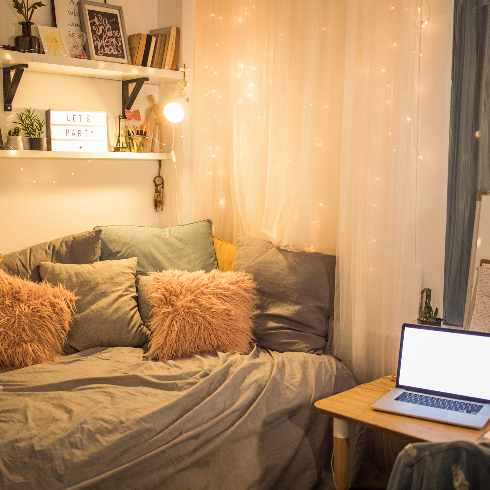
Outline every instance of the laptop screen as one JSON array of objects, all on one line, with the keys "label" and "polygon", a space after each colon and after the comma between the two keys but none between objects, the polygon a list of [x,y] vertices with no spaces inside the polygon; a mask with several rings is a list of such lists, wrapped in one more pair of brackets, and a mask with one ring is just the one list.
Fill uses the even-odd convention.
[{"label": "laptop screen", "polygon": [[403,325],[397,377],[397,387],[408,389],[412,388],[418,391],[455,395],[459,398],[469,398],[481,401],[490,401],[490,334],[406,324]]}]

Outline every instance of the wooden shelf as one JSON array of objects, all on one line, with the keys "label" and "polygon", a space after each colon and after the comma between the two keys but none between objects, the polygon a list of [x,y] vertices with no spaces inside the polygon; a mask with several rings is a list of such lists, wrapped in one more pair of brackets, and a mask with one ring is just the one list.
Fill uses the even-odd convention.
[{"label": "wooden shelf", "polygon": [[93,159],[102,160],[115,160],[119,159],[128,160],[161,160],[172,159],[171,153],[147,153],[125,152],[74,152],[52,151],[18,150],[0,150],[0,158],[16,158],[39,159],[85,159],[89,160]]},{"label": "wooden shelf", "polygon": [[30,53],[22,53],[0,49],[0,67],[6,67],[19,64],[29,64],[27,72],[35,72],[93,78],[117,80],[121,81],[134,79],[140,77],[149,77],[148,83],[154,85],[168,84],[174,81],[184,80],[184,73],[179,71],[166,70],[136,66],[129,64],[106,62],[73,58]]}]

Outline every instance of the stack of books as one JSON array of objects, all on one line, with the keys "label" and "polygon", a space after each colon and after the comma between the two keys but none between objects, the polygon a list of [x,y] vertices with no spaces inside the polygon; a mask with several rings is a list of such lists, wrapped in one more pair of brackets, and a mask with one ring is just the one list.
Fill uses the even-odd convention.
[{"label": "stack of books", "polygon": [[137,33],[139,34],[133,34],[128,37],[128,41],[132,65],[156,68],[161,69],[176,70],[179,55],[180,35],[180,27],[168,27],[159,29],[152,30],[147,34]]}]

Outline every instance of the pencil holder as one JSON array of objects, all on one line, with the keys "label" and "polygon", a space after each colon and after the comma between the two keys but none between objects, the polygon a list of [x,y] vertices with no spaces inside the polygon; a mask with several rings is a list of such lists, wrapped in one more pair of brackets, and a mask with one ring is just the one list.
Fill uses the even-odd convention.
[{"label": "pencil holder", "polygon": [[127,139],[128,145],[130,149],[131,152],[136,152],[145,153],[148,142],[148,136],[137,135],[135,136],[128,136]]}]

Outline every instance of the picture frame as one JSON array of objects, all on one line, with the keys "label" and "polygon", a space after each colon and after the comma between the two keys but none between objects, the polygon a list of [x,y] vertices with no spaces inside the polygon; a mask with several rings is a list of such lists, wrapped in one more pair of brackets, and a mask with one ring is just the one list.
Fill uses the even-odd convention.
[{"label": "picture frame", "polygon": [[121,6],[106,4],[89,0],[79,0],[79,13],[81,22],[82,30],[87,36],[86,47],[87,58],[102,61],[108,61],[128,64],[130,61],[129,50],[122,8]]},{"label": "picture frame", "polygon": [[37,25],[37,27],[42,48],[45,54],[56,56],[69,56],[69,55],[65,46],[61,32],[58,28],[54,27]]}]

